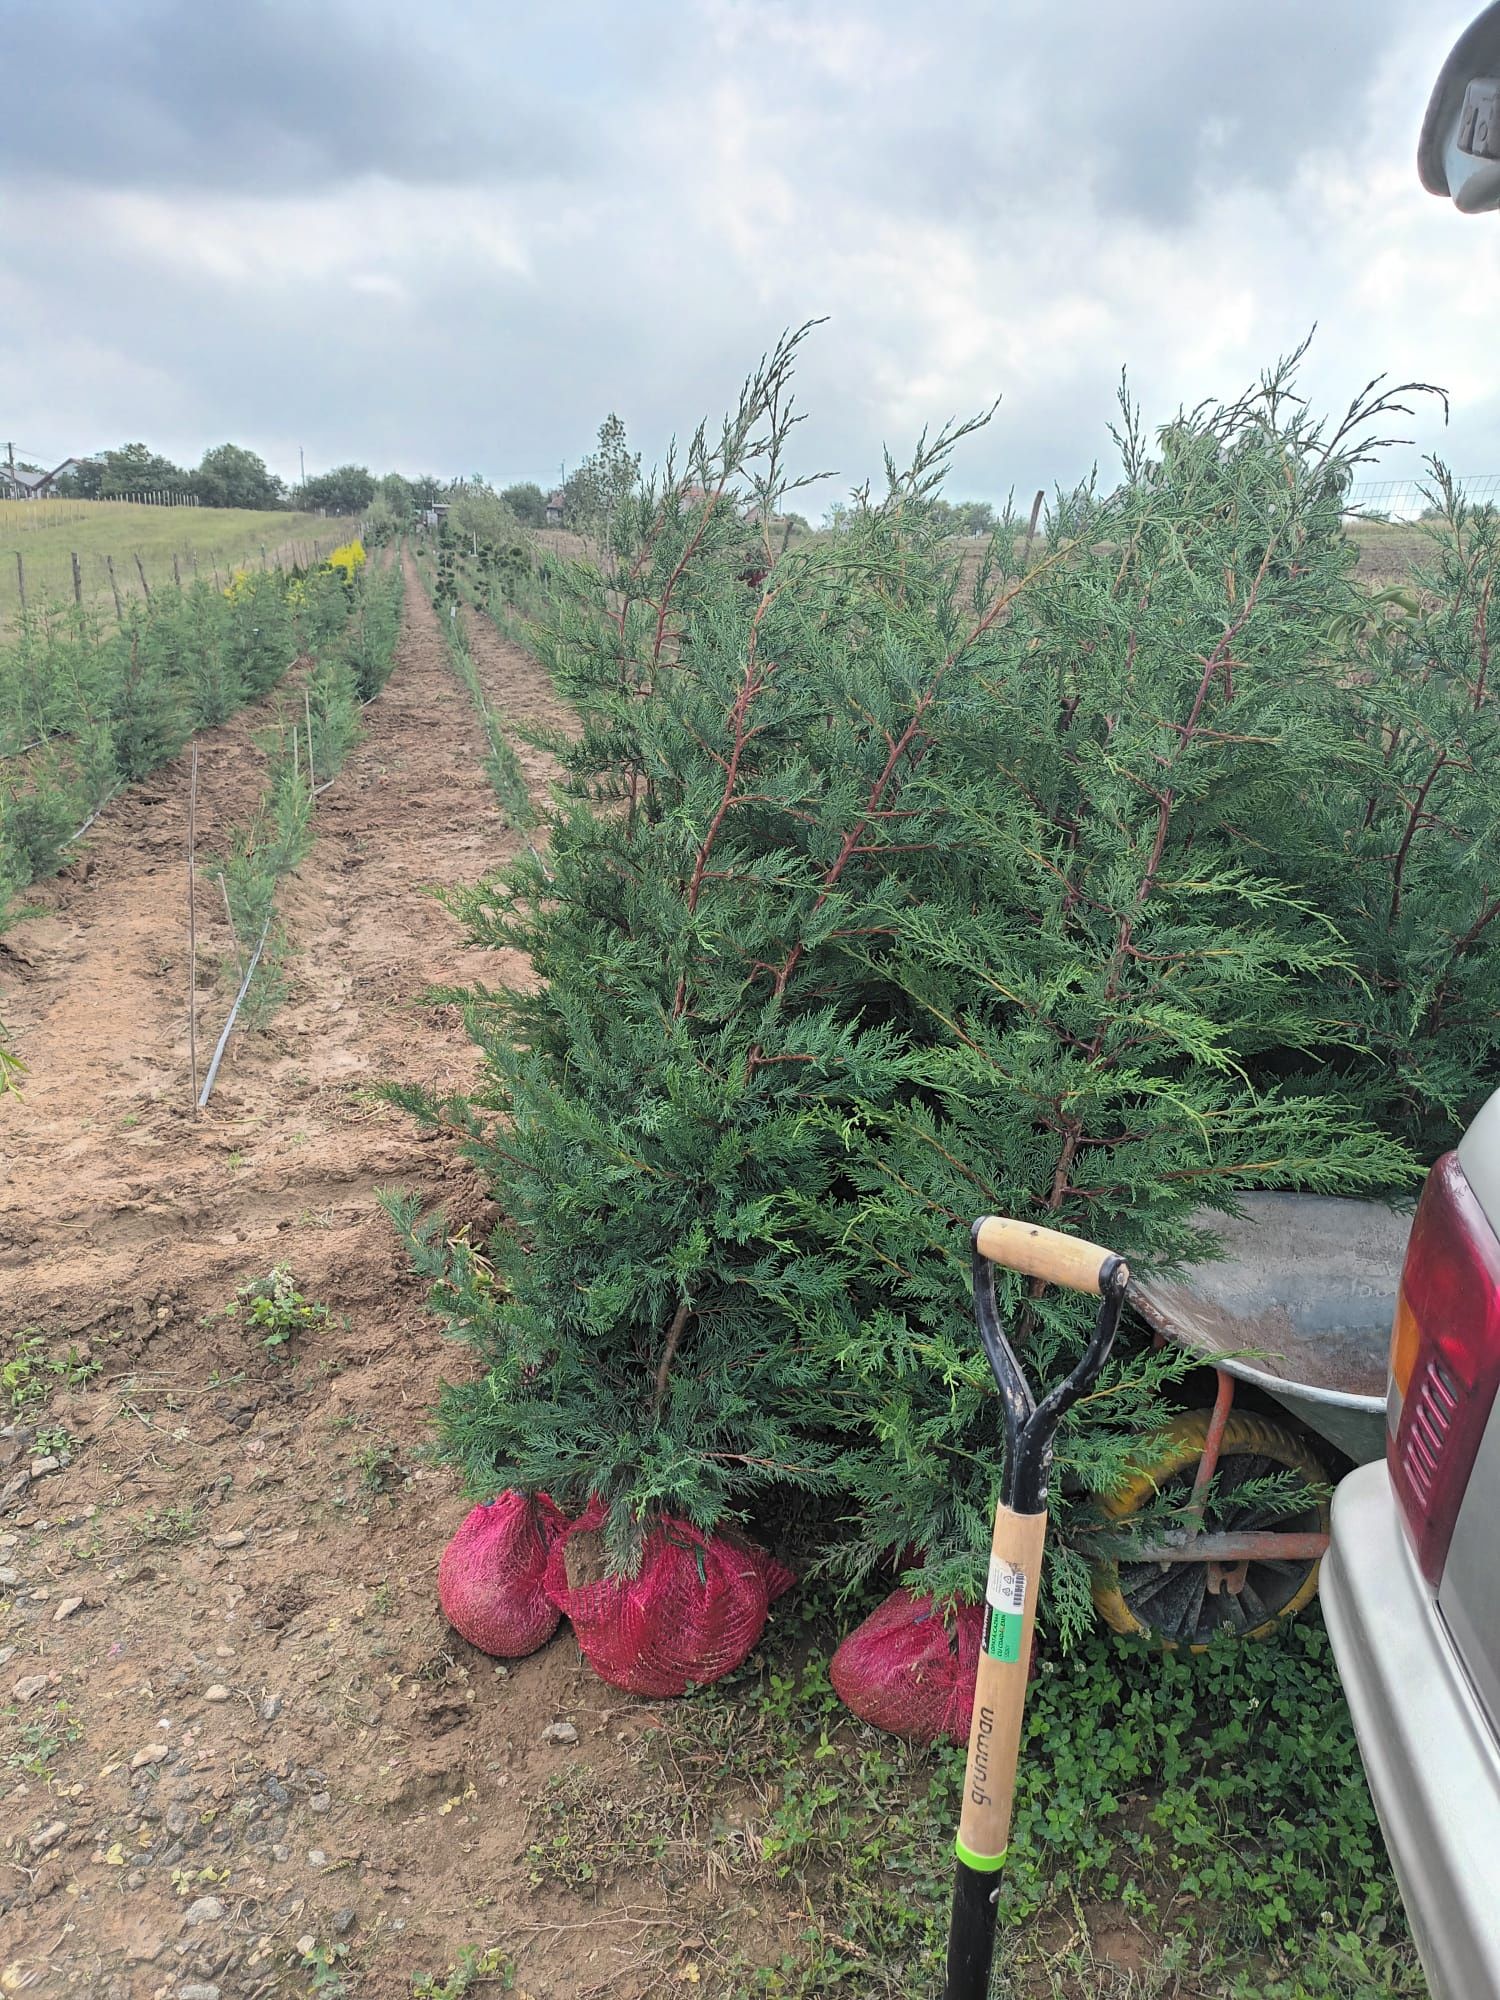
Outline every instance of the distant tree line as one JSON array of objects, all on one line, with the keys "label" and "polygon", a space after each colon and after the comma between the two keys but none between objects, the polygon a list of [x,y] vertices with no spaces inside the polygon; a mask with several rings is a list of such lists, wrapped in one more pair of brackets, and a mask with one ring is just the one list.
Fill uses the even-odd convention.
[{"label": "distant tree line", "polygon": [[91,499],[126,499],[163,493],[195,498],[200,506],[262,510],[286,508],[340,515],[359,515],[369,506],[384,483],[397,482],[407,511],[420,502],[427,504],[445,489],[438,479],[408,481],[395,474],[383,483],[364,466],[347,463],[308,477],[301,485],[289,485],[269,470],[263,458],[246,447],[227,443],[206,450],[197,468],[185,468],[138,441],[83,458],[58,477],[50,490],[60,497]]},{"label": "distant tree line", "polygon": [[[923,501],[923,514],[947,534],[957,536],[991,536],[1001,524],[992,503],[981,501],[949,501],[939,496],[930,496]],[[826,509],[823,526],[836,533],[849,529],[856,517],[856,509],[842,501],[835,501]]]},{"label": "distant tree line", "polygon": [[479,505],[505,506],[512,526],[539,527],[546,522],[546,498],[540,486],[529,481],[498,492],[480,475],[450,480],[432,474],[409,477],[395,471],[379,477],[366,466],[349,462],[309,476],[300,484],[289,485],[272,472],[258,453],[229,443],[206,450],[199,465],[189,470],[138,442],[90,455],[59,476],[50,490],[58,496],[87,499],[123,499],[164,493],[195,497],[201,506],[263,510],[284,508],[345,516],[366,514],[373,506],[400,528],[434,505],[467,499]]},{"label": "distant tree line", "polygon": [[58,496],[88,499],[127,499],[154,492],[194,496],[202,506],[271,509],[289,504],[285,484],[269,471],[263,459],[249,449],[229,443],[206,450],[197,469],[185,468],[137,441],[84,458],[59,476],[52,489]]},{"label": "distant tree line", "polygon": [[[596,445],[550,493],[533,480],[496,488],[478,474],[448,480],[434,475],[375,474],[364,464],[344,463],[287,486],[254,451],[228,442],[205,451],[198,467],[186,469],[137,441],[87,457],[58,478],[51,490],[60,496],[106,500],[164,493],[195,497],[200,506],[264,510],[280,508],[364,516],[377,541],[399,533],[435,505],[446,504],[451,525],[500,544],[519,531],[548,526],[549,509],[560,510],[562,525],[610,544],[624,507],[641,486],[641,453],[630,451],[624,421],[612,411],[598,428]],[[998,524],[995,508],[983,501],[950,502],[934,495],[925,504],[948,534],[974,536],[992,534]],[[823,526],[838,532],[853,518],[846,504],[835,502],[827,511]],[[790,532],[808,532],[808,523],[799,515],[782,515]]]}]

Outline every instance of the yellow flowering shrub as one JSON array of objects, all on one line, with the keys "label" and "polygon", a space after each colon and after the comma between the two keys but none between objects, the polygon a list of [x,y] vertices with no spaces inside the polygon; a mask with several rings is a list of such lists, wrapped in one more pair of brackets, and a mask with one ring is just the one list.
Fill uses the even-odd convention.
[{"label": "yellow flowering shrub", "polygon": [[357,537],[331,552],[327,559],[327,567],[341,572],[346,582],[352,582],[357,571],[366,564],[366,552],[361,541]]}]

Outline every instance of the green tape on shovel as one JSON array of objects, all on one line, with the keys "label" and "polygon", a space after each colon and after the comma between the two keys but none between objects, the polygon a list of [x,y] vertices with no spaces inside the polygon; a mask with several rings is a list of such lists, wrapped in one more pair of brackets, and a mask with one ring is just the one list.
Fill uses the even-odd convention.
[{"label": "green tape on shovel", "polygon": [[983,1650],[987,1656],[1003,1663],[1018,1663],[1020,1659],[1023,1619],[1019,1613],[999,1611],[993,1606],[987,1606],[983,1642]]}]

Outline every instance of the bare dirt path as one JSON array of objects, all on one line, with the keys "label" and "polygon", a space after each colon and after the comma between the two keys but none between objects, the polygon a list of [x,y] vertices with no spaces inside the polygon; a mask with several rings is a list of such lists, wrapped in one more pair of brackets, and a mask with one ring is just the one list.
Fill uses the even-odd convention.
[{"label": "bare dirt path", "polygon": [[[415,1974],[441,1974],[463,1947],[504,1944],[533,2000],[602,1991],[623,1999],[660,1990],[653,1970],[629,1976],[640,1916],[578,1907],[529,1881],[526,1800],[573,1756],[606,1765],[638,1722],[607,1709],[569,1640],[503,1673],[448,1632],[433,1600],[436,1556],[464,1510],[451,1474],[421,1459],[440,1375],[466,1363],[442,1342],[373,1193],[402,1185],[482,1228],[488,1209],[466,1166],[368,1093],[383,1077],[453,1089],[473,1075],[472,1050],[453,1011],[420,1004],[431,982],[524,975],[505,955],[467,952],[427,885],[474,880],[515,848],[482,777],[482,734],[411,566],[398,668],[317,817],[317,844],[284,892],[290,994],[268,1028],[235,1040],[207,1114],[191,1118],[185,1054],[184,759],[109,808],[83,860],[41,894],[48,912],[0,947],[6,1014],[30,1071],[23,1097],[0,1108],[0,1355],[51,1390],[46,1408],[0,1409],[0,1758],[0,1992],[198,1999],[309,1992],[407,1996]],[[224,1308],[238,1284],[283,1262],[331,1319],[279,1359]],[[200,739],[202,845],[251,808],[262,780],[252,715]],[[497,710],[553,727],[566,720],[537,664],[478,620],[474,648]],[[580,1731],[577,1753],[540,1739],[559,1717]],[[208,1044],[228,1003],[222,981],[203,1013]],[[29,1358],[65,1359],[65,1378],[35,1375]],[[229,947],[208,925],[203,960]]]}]

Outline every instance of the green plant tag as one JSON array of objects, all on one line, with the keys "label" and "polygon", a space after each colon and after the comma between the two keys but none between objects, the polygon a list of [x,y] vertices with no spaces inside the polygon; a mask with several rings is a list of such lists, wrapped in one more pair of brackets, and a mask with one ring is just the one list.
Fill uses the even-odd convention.
[{"label": "green plant tag", "polygon": [[986,1619],[983,1644],[986,1655],[1004,1663],[1019,1662],[1023,1621],[1019,1615],[1000,1612],[990,1605],[986,1610]]},{"label": "green plant tag", "polygon": [[1004,1663],[1017,1663],[1020,1657],[1026,1588],[1026,1577],[1023,1568],[993,1556],[990,1561],[986,1597],[986,1615],[982,1647],[986,1655]]}]

